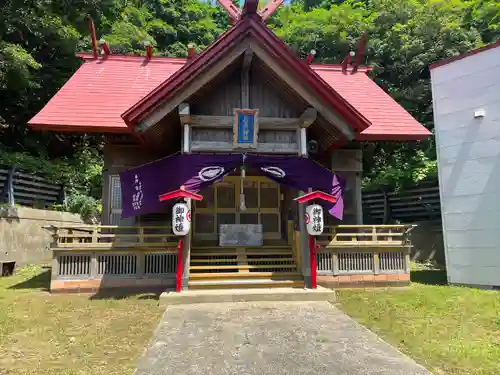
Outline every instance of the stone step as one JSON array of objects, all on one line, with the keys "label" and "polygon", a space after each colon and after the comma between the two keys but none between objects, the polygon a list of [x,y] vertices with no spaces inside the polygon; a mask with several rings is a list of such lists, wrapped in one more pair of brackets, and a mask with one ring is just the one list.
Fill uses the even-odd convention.
[{"label": "stone step", "polygon": [[[248,263],[249,262],[295,262],[295,259],[291,258],[247,258]],[[237,262],[237,258],[227,259],[222,258],[220,259],[203,259],[191,258],[191,264],[196,263],[206,263],[227,262]]]},{"label": "stone step", "polygon": [[195,251],[191,250],[191,257],[202,256],[234,256],[240,253],[244,253],[247,255],[291,255],[293,250],[287,249],[263,250],[238,250],[240,251],[234,250],[230,251],[221,249],[222,250],[213,249],[205,251]]},{"label": "stone step", "polygon": [[171,292],[165,292],[160,295],[160,305],[164,306],[184,304],[211,303],[242,302],[281,301],[326,301],[335,302],[335,291],[328,289],[319,287],[316,289],[306,289],[298,287],[288,287],[278,288],[273,287],[269,288],[247,288],[208,289],[182,291],[181,293]]},{"label": "stone step", "polygon": [[188,286],[189,289],[228,289],[251,288],[275,288],[294,287],[303,288],[304,284],[303,280],[284,280],[262,279],[245,279],[219,280],[197,280],[189,281]]},{"label": "stone step", "polygon": [[198,270],[221,269],[251,269],[266,268],[270,268],[295,269],[297,266],[294,264],[275,264],[257,265],[253,265],[247,264],[249,265],[217,265],[195,266],[189,266],[190,270]]},{"label": "stone step", "polygon": [[191,273],[189,276],[189,280],[216,279],[222,280],[235,279],[257,279],[266,278],[276,280],[302,280],[302,275],[298,272],[221,272],[219,273]]}]

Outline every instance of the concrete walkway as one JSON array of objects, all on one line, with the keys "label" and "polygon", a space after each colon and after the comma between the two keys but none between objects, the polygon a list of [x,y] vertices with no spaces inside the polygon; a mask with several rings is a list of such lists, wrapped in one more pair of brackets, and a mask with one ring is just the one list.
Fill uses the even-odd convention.
[{"label": "concrete walkway", "polygon": [[431,375],[428,371],[380,339],[374,334],[358,324],[328,302],[252,302],[246,303],[206,304],[172,306],[168,307],[153,338],[150,346],[139,361],[135,375],[223,375],[227,374],[250,375],[364,375],[368,374],[391,375]]}]

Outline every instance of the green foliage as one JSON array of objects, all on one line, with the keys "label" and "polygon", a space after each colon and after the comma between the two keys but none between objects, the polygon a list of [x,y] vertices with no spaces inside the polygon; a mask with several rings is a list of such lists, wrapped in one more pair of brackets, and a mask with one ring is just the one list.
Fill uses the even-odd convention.
[{"label": "green foliage", "polygon": [[7,152],[0,149],[0,164],[5,165],[14,165],[28,172],[34,173],[51,179],[54,183],[66,185],[70,187],[80,187],[87,191],[92,190],[96,188],[100,189],[102,185],[102,162],[100,156],[93,149],[85,149],[79,152],[77,156],[73,159],[50,159],[42,157],[36,157],[24,152]]},{"label": "green foliage", "polygon": [[[150,42],[156,55],[185,56],[188,42],[194,44],[197,51],[203,50],[228,28],[228,16],[216,2],[201,0],[32,0],[28,1],[6,0],[0,13],[0,142],[0,162],[43,173],[56,181],[72,186],[82,185],[94,198],[99,198],[102,184],[102,139],[76,135],[57,135],[30,131],[26,126],[27,121],[45,104],[70,77],[82,62],[73,54],[78,50],[91,51],[86,15],[90,13],[95,20],[98,38],[104,38],[115,53],[144,53],[144,42]],[[363,62],[374,66],[373,76],[376,82],[429,129],[433,130],[429,68],[431,63],[500,39],[500,3],[496,0],[294,0],[287,5],[283,5],[270,20],[270,27],[303,57],[313,48],[317,50],[316,62],[339,63],[356,45],[363,32],[368,34],[367,53]],[[432,176],[436,170],[434,141],[407,144],[391,143],[378,144],[375,152],[365,156],[365,185],[370,186],[382,184],[400,185]],[[74,203],[80,208],[88,205]]]},{"label": "green foliage", "polygon": [[195,0],[149,0],[141,2],[140,8],[130,2],[122,11],[119,17],[111,26],[110,32],[103,36],[114,52],[137,53],[144,53],[144,42],[148,41],[154,46],[159,54],[169,56],[186,56],[187,43],[193,43],[202,49],[209,45],[222,31],[213,18],[217,10],[209,4]]},{"label": "green foliage", "polygon": [[74,213],[79,214],[85,222],[91,223],[95,223],[99,222],[102,210],[102,206],[101,201],[95,198],[82,193],[78,191],[73,189],[68,193],[67,199],[65,203],[60,205],[53,205],[53,209],[62,211],[66,211]]},{"label": "green foliage", "polygon": [[[429,65],[435,62],[475,48],[485,43],[498,39],[500,8],[498,1],[442,0],[392,0],[340,1],[300,0],[293,1],[290,7],[280,10],[278,16],[273,18],[272,26],[281,38],[297,49],[302,56],[314,48],[317,52],[315,60],[319,62],[340,63],[357,44],[363,32],[368,34],[368,43],[364,62],[374,67],[372,75],[378,84],[424,125],[433,131],[433,123]],[[436,175],[435,145],[433,140],[416,143],[396,143],[378,144],[376,152],[365,156],[365,186],[389,185],[398,186],[418,181]]]},{"label": "green foliage", "polygon": [[30,80],[32,72],[40,68],[41,66],[23,47],[17,44],[7,43],[0,40],[0,54],[2,57],[0,64],[0,89],[5,90],[14,90],[26,87],[37,87],[38,85],[34,82]]},{"label": "green foliage", "polygon": [[[0,150],[0,164],[5,165],[15,165],[27,172],[35,173],[51,180],[55,183],[65,185],[67,193],[67,199],[65,204],[54,205],[52,209],[66,211],[80,214],[83,220],[90,222],[95,222],[99,220],[101,214],[102,208],[100,197],[102,189],[102,161],[100,155],[91,147],[86,147],[79,151],[77,157],[68,160],[62,159],[51,160],[46,158],[37,157],[21,152],[7,152]],[[40,202],[39,209],[45,205]],[[35,209],[37,205],[35,201]]]}]

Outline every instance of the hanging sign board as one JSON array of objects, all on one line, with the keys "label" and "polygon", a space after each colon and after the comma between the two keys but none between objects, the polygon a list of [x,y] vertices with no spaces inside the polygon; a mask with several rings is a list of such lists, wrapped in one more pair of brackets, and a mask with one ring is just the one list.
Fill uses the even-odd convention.
[{"label": "hanging sign board", "polygon": [[258,124],[258,118],[259,110],[243,109],[234,109],[234,137],[233,148],[257,148]]},{"label": "hanging sign board", "polygon": [[315,236],[322,234],[324,229],[324,220],[323,209],[320,205],[314,204],[306,207],[305,221],[308,234]]},{"label": "hanging sign board", "polygon": [[188,207],[186,203],[178,203],[173,206],[172,215],[172,223],[173,233],[176,235],[183,236],[188,234],[190,230],[191,222],[191,212]]}]

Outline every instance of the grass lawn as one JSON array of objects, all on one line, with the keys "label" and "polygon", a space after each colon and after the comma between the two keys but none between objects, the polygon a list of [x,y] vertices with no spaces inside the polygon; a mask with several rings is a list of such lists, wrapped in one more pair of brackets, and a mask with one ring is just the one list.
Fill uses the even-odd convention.
[{"label": "grass lawn", "polygon": [[[46,290],[50,279],[49,270],[38,267],[20,269],[14,277],[0,278],[0,375],[40,374],[77,375],[131,375],[137,359],[142,354],[162,313],[153,294],[145,294],[116,299],[71,295],[50,295]],[[500,291],[489,291],[441,285],[446,280],[444,272],[424,270],[413,271],[411,287],[404,288],[339,291],[340,306],[344,311],[438,375],[500,375]]]},{"label": "grass lawn", "polygon": [[461,287],[453,287],[442,285],[446,280],[445,271],[420,269],[412,272],[412,283],[410,287],[398,289],[344,290],[339,292],[340,307],[349,315],[378,334],[388,342],[392,344],[437,375],[500,375],[500,291],[490,291]]},{"label": "grass lawn", "polygon": [[66,375],[73,374],[84,375],[93,374],[119,375],[132,374],[136,361],[146,347],[162,313],[153,295],[140,295],[119,299],[91,299],[87,296],[69,295],[50,295],[46,290],[49,284],[50,275],[49,270],[38,267],[30,267],[19,270],[15,276],[0,278],[0,374],[31,374],[44,375],[49,374]]}]

